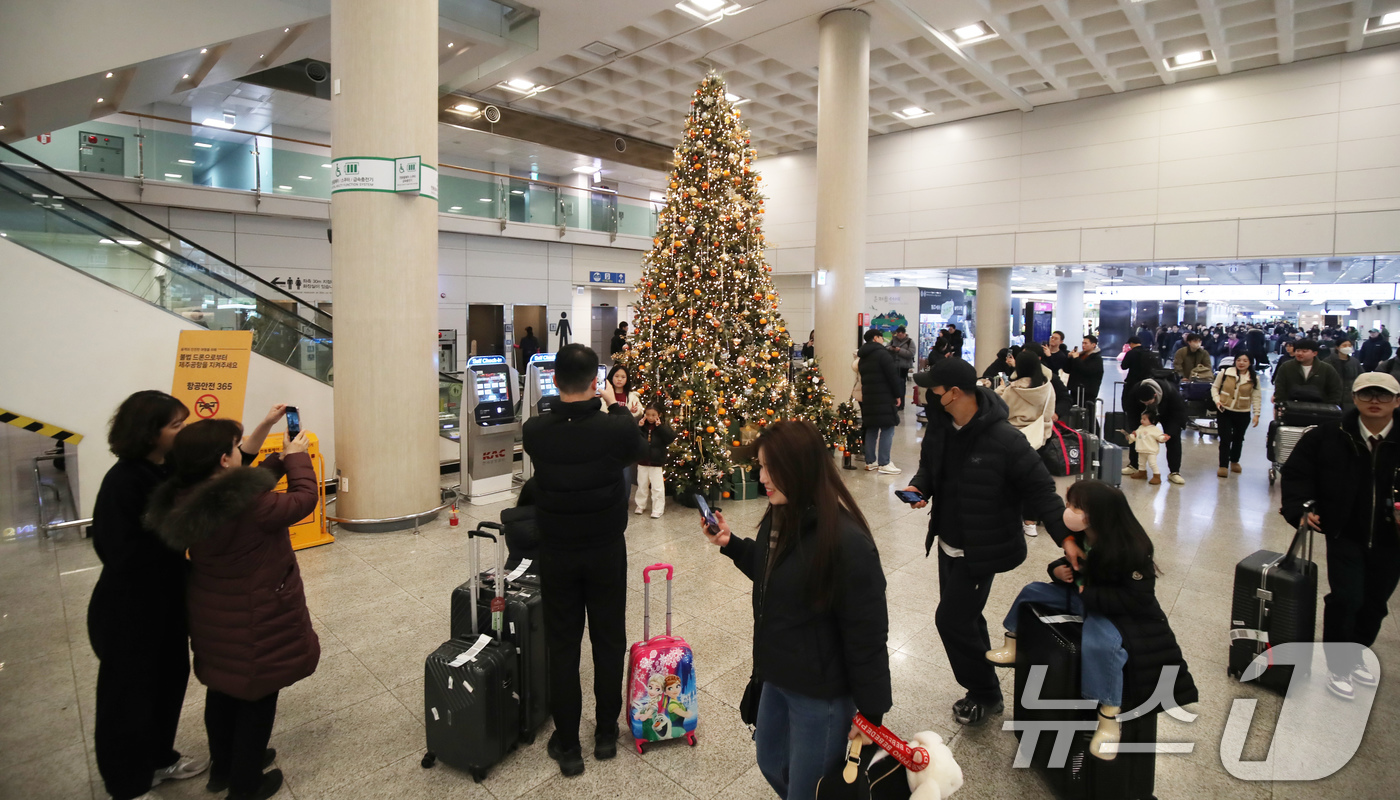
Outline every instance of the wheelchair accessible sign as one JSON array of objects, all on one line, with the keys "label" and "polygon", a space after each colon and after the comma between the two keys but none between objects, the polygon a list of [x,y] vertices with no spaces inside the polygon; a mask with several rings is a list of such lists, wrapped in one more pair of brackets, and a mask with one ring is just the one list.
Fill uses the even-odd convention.
[{"label": "wheelchair accessible sign", "polygon": [[438,199],[438,170],[430,165],[423,164],[420,155],[400,158],[364,157],[345,157],[333,159],[333,171],[331,185],[331,193],[354,191],[364,191],[408,194]]}]

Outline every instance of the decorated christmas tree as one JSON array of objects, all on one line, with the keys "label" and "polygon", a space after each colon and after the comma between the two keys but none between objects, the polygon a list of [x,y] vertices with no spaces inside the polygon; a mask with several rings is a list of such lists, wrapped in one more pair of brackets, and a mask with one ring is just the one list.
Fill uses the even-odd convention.
[{"label": "decorated christmas tree", "polygon": [[764,255],[763,198],[758,189],[761,178],[753,169],[754,152],[740,114],[727,99],[723,79],[711,73],[695,92],[683,137],[675,150],[671,177],[652,250],[644,257],[634,317],[635,328],[626,362],[640,382],[645,400],[664,404],[677,437],[672,446],[668,475],[682,492],[708,493],[720,486],[732,465],[729,447],[741,425],[762,426],[793,415],[795,399],[788,373],[792,342],[778,309],[778,299]]},{"label": "decorated christmas tree", "polygon": [[793,418],[806,420],[812,423],[822,434],[829,448],[845,447],[844,437],[837,428],[837,412],[833,397],[826,384],[815,359],[803,361],[793,380],[795,396],[795,404]]}]

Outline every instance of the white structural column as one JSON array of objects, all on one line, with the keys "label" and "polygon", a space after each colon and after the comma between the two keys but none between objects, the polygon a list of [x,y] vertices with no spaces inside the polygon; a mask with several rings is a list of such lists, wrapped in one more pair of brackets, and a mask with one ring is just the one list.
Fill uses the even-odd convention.
[{"label": "white structural column", "polygon": [[[354,519],[380,519],[423,512],[439,504],[437,343],[437,201],[414,192],[342,191],[332,194],[336,467],[342,479],[335,516]],[[438,0],[333,0],[331,14],[333,158],[394,158],[421,156],[423,166],[437,166]],[[389,527],[413,527],[411,521]]]},{"label": "white structural column", "polygon": [[818,274],[814,307],[816,338],[815,347],[833,396],[844,401],[853,387],[854,375],[848,367],[857,344],[856,332],[865,294],[865,252],[869,107],[869,16],[865,11],[846,9],[829,12],[820,19],[818,79],[817,214],[814,260]]},{"label": "white structural column", "polygon": [[1084,302],[1085,283],[1082,278],[1058,279],[1056,298],[1053,314],[1054,329],[1064,332],[1066,339],[1065,345],[1071,349],[1079,346],[1083,334]]},{"label": "white structural column", "polygon": [[1010,345],[1011,309],[1011,267],[984,268],[978,270],[974,364],[980,375],[995,358],[997,351]]}]

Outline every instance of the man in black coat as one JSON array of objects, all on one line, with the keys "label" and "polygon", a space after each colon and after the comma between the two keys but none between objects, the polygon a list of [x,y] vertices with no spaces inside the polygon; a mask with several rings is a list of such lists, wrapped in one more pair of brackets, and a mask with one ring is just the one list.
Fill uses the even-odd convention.
[{"label": "man in black coat", "polygon": [[1068,390],[1073,401],[1091,409],[1099,395],[1104,375],[1103,354],[1097,347],[1098,338],[1093,335],[1086,335],[1083,339],[1081,348],[1070,352],[1065,369],[1069,376]]},{"label": "man in black coat", "polygon": [[1387,610],[1388,601],[1400,580],[1400,542],[1394,512],[1400,463],[1400,384],[1386,372],[1362,373],[1353,384],[1353,406],[1344,413],[1341,423],[1314,427],[1302,436],[1282,468],[1282,515],[1293,526],[1301,525],[1306,501],[1315,502],[1307,520],[1311,527],[1325,535],[1329,592],[1324,599],[1323,638],[1329,673],[1328,690],[1345,701],[1353,698],[1355,685],[1374,687],[1378,679],[1362,659],[1362,646],[1374,644]]},{"label": "man in black coat", "polygon": [[519,349],[523,363],[528,366],[530,358],[534,355],[540,352],[540,344],[538,339],[535,335],[531,326],[525,327],[525,334],[517,345]]},{"label": "man in black coat", "polygon": [[1049,342],[1045,349],[1046,354],[1045,365],[1049,367],[1056,376],[1062,371],[1067,369],[1067,363],[1069,359],[1069,352],[1067,347],[1064,343],[1065,337],[1062,331],[1054,331],[1049,338]]},{"label": "man in black coat", "polygon": [[[1150,378],[1139,382],[1132,392],[1137,410],[1137,417],[1127,419],[1130,429],[1136,429],[1138,420],[1142,413],[1151,412],[1156,414],[1158,421],[1169,438],[1165,440],[1169,482],[1176,485],[1182,485],[1186,482],[1180,474],[1182,456],[1181,434],[1188,421],[1188,414],[1186,404],[1176,387],[1168,382],[1161,382]],[[1146,479],[1146,472],[1139,468],[1137,449],[1130,449],[1129,467],[1124,467],[1124,473],[1135,479]]]},{"label": "man in black coat", "polygon": [[1368,372],[1376,370],[1378,365],[1383,361],[1390,358],[1392,350],[1390,344],[1380,337],[1380,331],[1372,328],[1368,334],[1368,338],[1361,344],[1359,354],[1362,370]]},{"label": "man in black coat", "polygon": [[902,471],[890,461],[893,438],[898,422],[895,400],[903,395],[903,386],[893,357],[885,346],[882,332],[871,328],[864,335],[864,343],[858,351],[862,398],[860,403],[865,435],[865,467],[867,471],[878,469],[881,474],[897,475]]},{"label": "man in black coat", "polygon": [[[1120,363],[1121,368],[1126,372],[1121,400],[1121,408],[1125,415],[1126,427],[1130,430],[1135,430],[1143,408],[1136,401],[1134,391],[1140,382],[1151,377],[1153,370],[1159,366],[1156,354],[1135,335],[1127,340],[1130,349],[1123,357]],[[1127,467],[1123,467],[1124,474],[1132,474]]]},{"label": "man in black coat", "polygon": [[1006,405],[991,390],[978,388],[976,370],[962,359],[950,358],[936,362],[929,371],[915,375],[915,384],[929,390],[929,419],[921,449],[919,469],[907,489],[928,498],[914,505],[915,509],[933,503],[925,547],[931,551],[937,538],[940,600],[936,613],[936,624],[956,679],[968,694],[953,706],[956,721],[971,725],[1003,710],[1001,689],[993,667],[984,657],[991,644],[983,612],[995,574],[1014,570],[1027,556],[1023,520],[1039,519],[1075,566],[1083,555],[1063,523],[1064,506],[1047,469],[1024,435],[1008,422]]},{"label": "man in black coat", "polygon": [[541,538],[539,568],[549,661],[550,705],[556,728],[547,748],[565,776],[581,775],[584,767],[579,737],[582,702],[579,680],[579,661],[586,614],[592,647],[596,709],[595,758],[604,759],[615,756],[627,643],[625,627],[627,562],[626,540],[628,487],[623,471],[643,454],[643,439],[630,413],[620,403],[605,413],[597,393],[598,356],[581,343],[562,347],[555,358],[554,380],[561,393],[552,413],[531,418],[523,428],[523,446],[534,466],[536,516]]}]

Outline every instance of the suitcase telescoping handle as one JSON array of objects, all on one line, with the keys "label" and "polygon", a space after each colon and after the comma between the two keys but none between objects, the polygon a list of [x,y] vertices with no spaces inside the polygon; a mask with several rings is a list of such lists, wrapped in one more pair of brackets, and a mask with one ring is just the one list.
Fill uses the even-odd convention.
[{"label": "suitcase telescoping handle", "polygon": [[665,570],[666,574],[667,601],[666,606],[666,636],[671,636],[672,610],[672,582],[674,571],[673,565],[658,563],[647,567],[643,570],[644,590],[644,631],[643,642],[650,639],[649,629],[650,623],[649,591],[651,580],[650,575],[652,571]]},{"label": "suitcase telescoping handle", "polygon": [[1314,508],[1314,501],[1310,500],[1304,503],[1299,525],[1281,564],[1281,568],[1297,570],[1297,561],[1300,557],[1307,561],[1313,561],[1313,529],[1307,518]]},{"label": "suitcase telescoping handle", "polygon": [[[470,557],[472,602],[475,603],[480,593],[479,538],[488,538],[496,544],[496,564],[494,572],[494,599],[491,607],[492,615],[492,628],[499,640],[502,629],[502,616],[500,612],[504,610],[504,601],[503,597],[504,565],[500,544],[500,538],[486,529],[502,530],[502,526],[495,522],[484,521],[479,523],[477,528],[468,533],[471,543]],[[473,636],[479,636],[478,613],[471,614]]]}]

